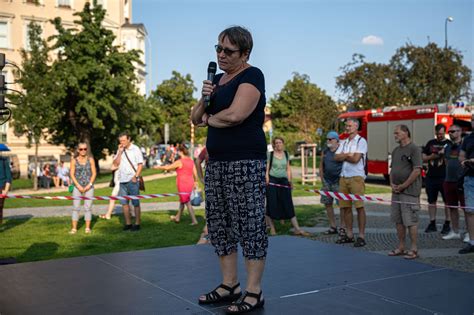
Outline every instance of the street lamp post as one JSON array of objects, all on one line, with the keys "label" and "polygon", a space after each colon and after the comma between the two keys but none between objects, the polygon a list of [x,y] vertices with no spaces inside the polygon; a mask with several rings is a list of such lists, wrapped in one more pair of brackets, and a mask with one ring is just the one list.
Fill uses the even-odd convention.
[{"label": "street lamp post", "polygon": [[448,22],[452,22],[454,20],[453,17],[450,16],[445,19],[445,49],[449,48],[448,47],[448,43],[447,30],[447,26]]}]

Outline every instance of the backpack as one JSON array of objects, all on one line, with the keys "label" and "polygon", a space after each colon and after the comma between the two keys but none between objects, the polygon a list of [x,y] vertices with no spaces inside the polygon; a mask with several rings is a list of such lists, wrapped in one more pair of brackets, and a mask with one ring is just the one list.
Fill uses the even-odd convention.
[{"label": "backpack", "polygon": [[[365,174],[367,177],[368,173],[368,162],[367,164],[368,157],[368,153],[366,154],[364,154],[362,158],[363,160]],[[358,146],[360,141],[363,137],[359,136],[359,138],[357,142],[357,146]]]},{"label": "backpack", "polygon": [[[270,154],[269,170],[271,170],[273,162],[274,151],[273,150]],[[284,151],[285,155],[287,161],[290,162],[289,157],[289,155],[287,151],[286,150]]]}]

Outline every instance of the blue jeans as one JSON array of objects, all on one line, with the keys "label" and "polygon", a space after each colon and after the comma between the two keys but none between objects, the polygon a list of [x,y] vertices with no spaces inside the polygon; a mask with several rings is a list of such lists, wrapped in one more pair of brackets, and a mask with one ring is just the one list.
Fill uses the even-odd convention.
[{"label": "blue jeans", "polygon": [[[139,185],[138,181],[136,182],[128,181],[130,182],[120,183],[119,196],[134,195],[139,195]],[[137,200],[131,200],[134,207],[138,207],[140,206],[140,202],[137,198]],[[126,205],[130,202],[127,200],[120,200],[121,205]]]},{"label": "blue jeans", "polygon": [[474,214],[474,177],[470,176],[465,176],[464,181],[464,192],[465,200],[466,212],[471,213],[469,214]]}]

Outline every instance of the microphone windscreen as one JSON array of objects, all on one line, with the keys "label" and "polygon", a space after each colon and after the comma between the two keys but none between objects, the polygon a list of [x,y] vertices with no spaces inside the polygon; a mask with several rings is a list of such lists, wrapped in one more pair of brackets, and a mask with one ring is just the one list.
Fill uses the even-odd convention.
[{"label": "microphone windscreen", "polygon": [[211,61],[208,66],[208,73],[212,73],[215,74],[217,70],[217,66],[216,62]]}]

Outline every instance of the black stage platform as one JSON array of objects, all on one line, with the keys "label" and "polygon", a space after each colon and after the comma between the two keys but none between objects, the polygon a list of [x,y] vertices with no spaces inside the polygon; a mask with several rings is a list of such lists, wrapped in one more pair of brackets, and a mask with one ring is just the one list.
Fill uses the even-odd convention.
[{"label": "black stage platform", "polygon": [[[263,285],[266,302],[265,308],[254,314],[436,314],[474,314],[474,274],[440,268],[396,257],[389,257],[351,248],[294,237],[272,237]],[[0,266],[0,314],[203,314],[222,313],[226,305],[199,306],[196,298],[206,290],[214,288],[220,281],[218,262],[210,245],[196,245],[57,260]],[[239,260],[240,275],[244,275],[243,262]],[[241,283],[245,288],[245,281],[242,276]]]}]

